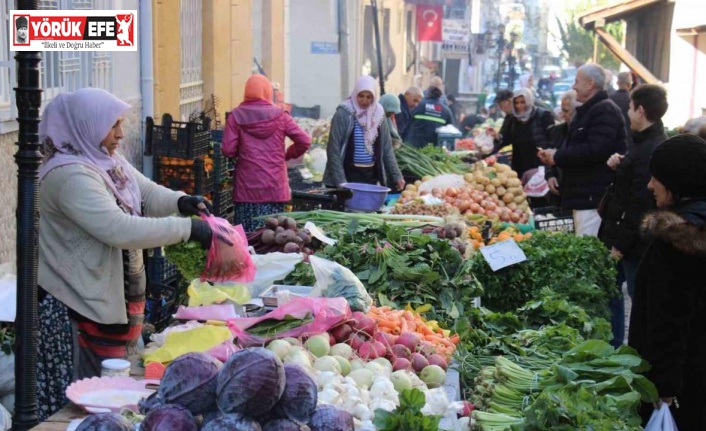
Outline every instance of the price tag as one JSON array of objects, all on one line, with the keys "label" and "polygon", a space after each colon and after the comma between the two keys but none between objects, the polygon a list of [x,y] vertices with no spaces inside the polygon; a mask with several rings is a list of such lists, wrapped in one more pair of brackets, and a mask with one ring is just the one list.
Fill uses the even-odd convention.
[{"label": "price tag", "polygon": [[527,257],[514,240],[510,239],[505,241],[499,242],[493,245],[480,248],[480,250],[486,261],[494,272],[511,265],[519,263],[527,260]]}]

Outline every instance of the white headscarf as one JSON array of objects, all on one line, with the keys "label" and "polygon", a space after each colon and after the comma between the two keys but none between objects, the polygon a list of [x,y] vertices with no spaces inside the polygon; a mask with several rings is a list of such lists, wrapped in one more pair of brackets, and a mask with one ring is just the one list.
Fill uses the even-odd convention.
[{"label": "white headscarf", "polygon": [[[529,120],[535,109],[535,99],[533,94],[531,90],[527,88],[522,88],[514,91],[512,101],[512,105],[513,113],[514,117],[521,121],[525,121]],[[526,110],[522,114],[518,113],[515,109],[514,100],[519,97],[524,97],[526,106]]]},{"label": "white headscarf", "polygon": [[141,214],[141,193],[128,161],[122,155],[115,153],[112,157],[101,144],[117,121],[131,106],[104,90],[93,88],[86,88],[73,92],[59,94],[46,106],[39,127],[40,140],[45,143],[45,159],[39,173],[40,182],[52,169],[71,164],[81,164],[97,172],[122,205],[132,214]]},{"label": "white headscarf", "polygon": [[[379,97],[377,91],[377,83],[375,79],[369,76],[361,76],[356,82],[354,89],[349,98],[343,101],[342,106],[354,115],[364,132],[365,142],[365,147],[368,154],[373,155],[374,151],[373,145],[378,135],[378,131],[384,117],[384,109],[379,103]],[[357,98],[358,94],[367,90],[373,94],[373,101],[369,107],[364,109],[359,106],[357,102]]]}]

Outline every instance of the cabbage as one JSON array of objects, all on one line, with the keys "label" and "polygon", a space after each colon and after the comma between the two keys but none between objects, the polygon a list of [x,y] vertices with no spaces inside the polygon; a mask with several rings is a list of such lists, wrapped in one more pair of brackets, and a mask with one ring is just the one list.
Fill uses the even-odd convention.
[{"label": "cabbage", "polygon": [[274,413],[276,417],[289,419],[305,423],[308,422],[317,405],[317,385],[307,372],[303,368],[298,365],[292,364],[284,364],[286,382],[284,391],[279,401],[274,408]]},{"label": "cabbage", "polygon": [[285,371],[281,360],[272,352],[263,348],[249,348],[237,352],[230,357],[218,375],[216,395],[219,409],[225,413],[239,413],[257,417],[271,410],[278,402],[285,388]]},{"label": "cabbage", "polygon": [[165,403],[164,402],[159,395],[159,392],[155,392],[146,398],[142,399],[138,402],[139,412],[140,414],[145,415],[155,408]]},{"label": "cabbage", "polygon": [[331,405],[320,405],[314,412],[309,423],[311,431],[354,431],[354,421],[352,415],[346,411]]},{"label": "cabbage", "polygon": [[86,419],[81,422],[76,431],[135,431],[129,420],[118,414],[110,412],[112,413],[100,413],[88,416]]},{"label": "cabbage", "polygon": [[216,378],[220,368],[220,363],[212,357],[203,353],[188,353],[177,358],[166,367],[164,375],[160,382],[159,395],[165,404],[178,404],[187,408],[194,416],[213,409],[215,400]]},{"label": "cabbage", "polygon": [[279,419],[268,422],[263,428],[263,431],[311,431],[311,429],[305,424],[299,422],[286,419]]},{"label": "cabbage", "polygon": [[262,431],[261,426],[254,420],[239,414],[226,414],[212,420],[205,424],[201,430],[202,431]]},{"label": "cabbage", "polygon": [[195,419],[188,409],[176,404],[167,404],[155,408],[148,413],[140,427],[140,431],[162,431],[166,430],[175,431],[197,431],[198,428]]}]

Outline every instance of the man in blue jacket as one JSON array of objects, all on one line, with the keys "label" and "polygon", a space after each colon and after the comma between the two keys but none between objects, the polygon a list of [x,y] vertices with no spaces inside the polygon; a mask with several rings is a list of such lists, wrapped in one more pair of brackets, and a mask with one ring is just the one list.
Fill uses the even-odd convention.
[{"label": "man in blue jacket", "polygon": [[431,87],[428,91],[428,97],[421,102],[412,112],[412,122],[408,136],[408,142],[413,146],[417,148],[422,148],[429,144],[436,145],[437,141],[437,135],[436,130],[448,124],[453,124],[453,116],[449,108],[440,101],[441,96],[443,95],[442,90],[436,87]]},{"label": "man in blue jacket", "polygon": [[400,102],[400,113],[395,115],[395,120],[398,132],[403,141],[406,141],[407,135],[412,119],[411,112],[416,108],[423,98],[423,94],[420,88],[415,86],[411,86],[404,92],[406,93],[398,95]]}]

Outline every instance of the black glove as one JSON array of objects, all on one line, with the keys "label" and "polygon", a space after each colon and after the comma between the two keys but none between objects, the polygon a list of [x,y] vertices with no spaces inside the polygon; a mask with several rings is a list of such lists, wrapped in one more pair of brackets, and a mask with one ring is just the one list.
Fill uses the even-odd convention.
[{"label": "black glove", "polygon": [[195,241],[200,243],[203,249],[209,249],[212,241],[213,232],[208,223],[202,220],[198,219],[191,219],[191,233],[188,241]]},{"label": "black glove", "polygon": [[[202,214],[210,215],[213,208],[211,202],[202,196],[194,195],[196,196],[183,196],[178,199],[178,209],[181,215],[188,216],[199,216]],[[205,209],[198,206],[201,204],[205,205]]]}]

